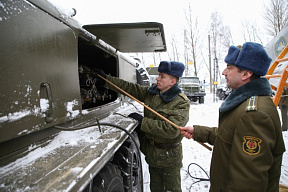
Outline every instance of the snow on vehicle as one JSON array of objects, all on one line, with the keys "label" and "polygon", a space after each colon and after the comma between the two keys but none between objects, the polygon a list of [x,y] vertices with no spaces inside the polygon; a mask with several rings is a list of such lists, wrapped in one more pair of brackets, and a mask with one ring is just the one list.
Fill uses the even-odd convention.
[{"label": "snow on vehicle", "polygon": [[142,109],[127,97],[107,89],[99,84],[94,72],[95,68],[102,69],[107,73],[131,82],[143,85],[149,84],[149,75],[139,62],[122,54],[124,52],[143,52],[166,51],[165,39],[162,23],[133,23],[92,25],[82,26],[70,15],[66,15],[48,1],[42,0],[0,1],[0,49],[1,53],[0,98],[1,109],[0,114],[0,191],[133,191],[143,191],[141,160],[137,146],[137,135],[134,130],[139,122],[127,116],[134,111],[141,113]]}]

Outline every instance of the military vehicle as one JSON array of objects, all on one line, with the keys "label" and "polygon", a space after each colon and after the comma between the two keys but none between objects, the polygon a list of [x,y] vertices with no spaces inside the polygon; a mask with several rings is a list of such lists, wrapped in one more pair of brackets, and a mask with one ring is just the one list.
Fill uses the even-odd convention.
[{"label": "military vehicle", "polygon": [[197,100],[200,104],[204,103],[204,96],[206,96],[205,90],[202,87],[200,83],[200,81],[198,77],[188,76],[190,77],[181,77],[179,84],[179,86],[182,90],[184,94],[188,97],[190,101],[197,102]]},{"label": "military vehicle", "polygon": [[146,69],[149,75],[150,79],[150,84],[154,84],[157,83],[157,80],[156,80],[159,75],[158,68],[159,67],[146,67]]},{"label": "military vehicle", "polygon": [[127,97],[106,88],[101,85],[95,73],[95,69],[102,69],[106,74],[110,74],[131,82],[149,86],[149,77],[145,70],[139,62],[126,56],[123,52],[143,52],[166,51],[165,38],[162,24],[153,22],[143,23],[103,24],[82,26],[70,15],[65,14],[56,6],[45,0],[10,0],[0,2],[0,36],[1,68],[0,83],[1,87],[0,96],[0,149],[0,191],[132,191],[143,191],[142,167],[137,136],[134,130],[139,122],[127,116],[133,112],[142,112],[141,106]]}]

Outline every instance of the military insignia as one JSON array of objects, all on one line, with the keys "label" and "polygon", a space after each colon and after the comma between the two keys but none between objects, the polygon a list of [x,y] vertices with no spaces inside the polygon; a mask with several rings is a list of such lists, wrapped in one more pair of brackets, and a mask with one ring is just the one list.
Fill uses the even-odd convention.
[{"label": "military insignia", "polygon": [[258,96],[253,96],[249,98],[246,103],[246,109],[244,110],[249,111],[255,111],[257,110]]},{"label": "military insignia", "polygon": [[244,140],[243,143],[243,151],[249,155],[255,155],[260,153],[260,148],[261,150],[260,142],[261,144],[262,140],[258,138],[250,136],[244,136],[243,139]]},{"label": "military insignia", "polygon": [[275,53],[277,57],[283,50],[286,46],[287,44],[286,40],[282,35],[276,43],[275,46],[274,50],[275,48]]}]

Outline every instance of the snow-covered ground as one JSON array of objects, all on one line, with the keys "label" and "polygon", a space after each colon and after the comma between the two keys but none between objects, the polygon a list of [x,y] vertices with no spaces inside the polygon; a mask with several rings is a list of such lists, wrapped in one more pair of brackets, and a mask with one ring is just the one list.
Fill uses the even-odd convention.
[{"label": "snow-covered ground", "polygon": [[[184,138],[182,142],[183,148],[183,166],[181,170],[182,184],[182,192],[201,192],[208,191],[210,185],[209,181],[202,181],[197,183],[198,179],[194,179],[190,176],[201,178],[207,178],[205,173],[198,165],[202,167],[207,173],[209,176],[210,162],[212,153],[201,145],[191,139],[189,140]],[[190,119],[187,125],[195,125],[195,124],[211,126],[218,126],[218,110],[222,102],[223,101],[213,101],[214,99],[212,94],[208,94],[205,98],[205,103],[201,105],[197,103],[191,103],[190,110]],[[281,174],[280,183],[288,186],[288,152],[286,151],[283,158]],[[144,166],[144,191],[149,192],[149,175],[147,167],[148,167],[146,163]],[[286,150],[288,147],[288,131],[282,133],[285,141]],[[189,176],[188,169],[189,164],[190,165],[189,169],[190,174]]]},{"label": "snow-covered ground", "polygon": [[[209,181],[205,181],[197,182],[200,180],[190,177],[192,176],[200,178],[207,178],[206,171],[209,176],[210,163],[212,152],[208,150],[192,139],[189,140],[184,138],[182,142],[183,148],[183,166],[181,170],[182,184],[182,192],[207,192],[210,186]],[[98,138],[97,132],[92,129],[77,130],[79,131],[61,133],[47,146],[38,150],[33,150],[26,156],[17,161],[27,165],[46,153],[53,151],[56,146],[67,145],[73,145],[80,141],[93,142],[92,138]],[[187,125],[193,125],[197,124],[211,126],[217,126],[218,122],[218,109],[222,102],[223,101],[217,101],[213,102],[213,94],[208,94],[205,98],[205,104],[191,103],[190,108],[190,119]],[[283,158],[280,183],[288,186],[288,152],[286,151]],[[149,174],[148,167],[142,154],[144,178],[144,192],[150,192],[149,185]],[[20,163],[15,162],[7,166],[0,168],[0,175],[2,175],[8,171],[17,168],[14,164],[21,165]],[[288,148],[288,131],[283,133],[286,149]],[[87,134],[91,135],[91,130],[95,135],[92,137],[86,138]],[[126,106],[121,106],[124,108],[127,110]],[[32,148],[37,146],[30,146]],[[189,172],[187,171],[189,166]]]}]

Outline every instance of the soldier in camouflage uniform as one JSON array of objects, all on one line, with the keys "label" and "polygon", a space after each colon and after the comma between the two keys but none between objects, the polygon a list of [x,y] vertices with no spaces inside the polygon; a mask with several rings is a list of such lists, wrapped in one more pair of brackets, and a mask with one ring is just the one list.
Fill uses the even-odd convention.
[{"label": "soldier in camouflage uniform", "polygon": [[[141,130],[145,135],[140,141],[141,145],[140,149],[142,151],[149,166],[150,180],[150,186],[151,192],[181,192],[181,181],[180,170],[182,166],[182,146],[181,142],[183,137],[180,133],[180,130],[176,128],[153,113],[145,108],[144,111],[144,118],[134,114],[130,116],[140,121],[141,125]],[[178,82],[184,71],[184,65],[179,62],[173,62],[161,61],[158,69],[159,75],[157,79],[157,83],[149,87],[144,87],[137,84],[130,83],[115,77],[103,74],[108,80],[151,108],[172,122],[179,126],[185,126],[189,119],[189,113],[190,103],[187,97],[183,94],[178,86]],[[106,83],[106,86],[115,90],[112,86]]]},{"label": "soldier in camouflage uniform", "polygon": [[211,163],[210,174],[210,192],[219,191],[223,192],[228,191],[279,192],[279,181],[281,170],[282,156],[285,150],[281,129],[280,119],[276,108],[270,96],[272,92],[268,80],[260,77],[265,75],[269,67],[271,60],[261,44],[246,42],[242,48],[231,46],[225,59],[227,67],[222,74],[226,76],[227,86],[233,89],[232,93],[225,100],[220,107],[219,120],[219,124],[218,128],[213,128],[196,125],[189,127],[180,128],[183,135],[188,138],[194,138],[195,141],[208,142],[214,146]]}]

